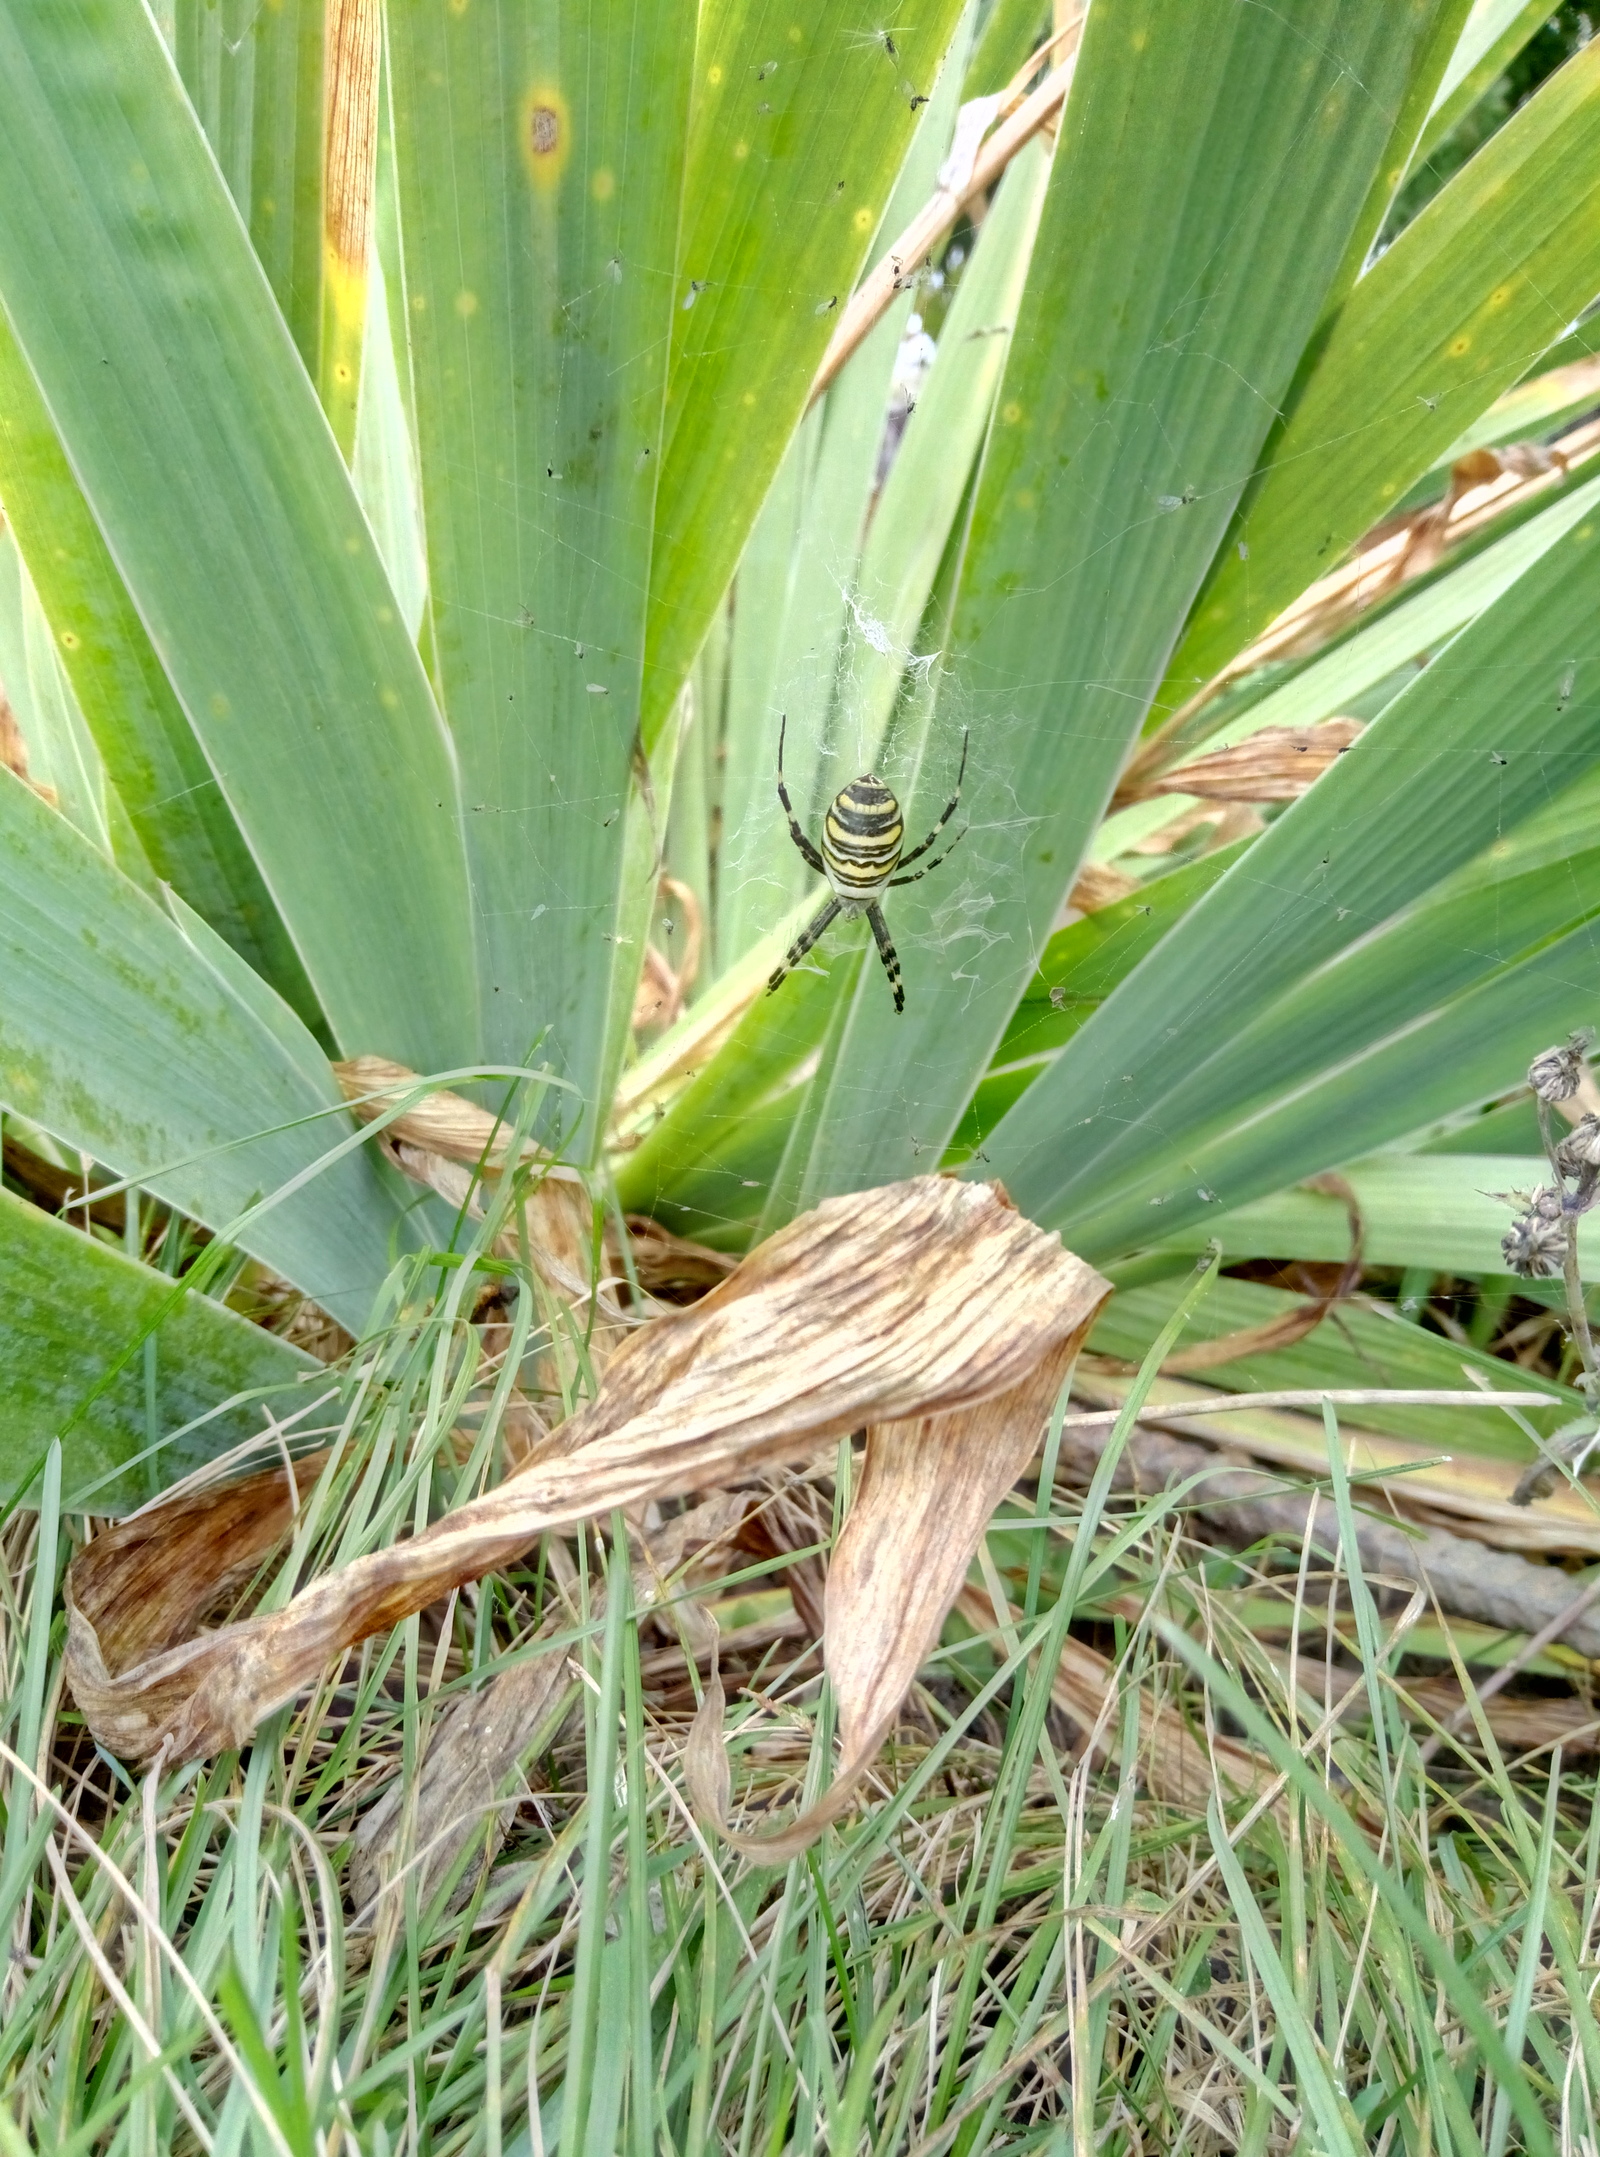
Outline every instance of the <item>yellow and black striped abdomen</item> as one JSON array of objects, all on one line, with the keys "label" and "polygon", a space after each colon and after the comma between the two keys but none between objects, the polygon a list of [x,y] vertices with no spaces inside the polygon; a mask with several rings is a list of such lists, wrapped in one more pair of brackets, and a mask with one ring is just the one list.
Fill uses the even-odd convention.
[{"label": "yellow and black striped abdomen", "polygon": [[828,879],[835,893],[846,902],[870,899],[883,889],[897,866],[903,846],[904,830],[900,809],[894,794],[870,773],[849,783],[835,798],[825,817],[821,850]]}]

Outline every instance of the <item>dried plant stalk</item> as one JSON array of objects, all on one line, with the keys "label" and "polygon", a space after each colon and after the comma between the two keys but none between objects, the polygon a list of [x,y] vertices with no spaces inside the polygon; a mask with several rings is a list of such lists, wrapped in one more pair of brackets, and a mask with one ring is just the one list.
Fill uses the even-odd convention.
[{"label": "dried plant stalk", "polygon": [[[244,1743],[261,1718],[311,1684],[332,1658],[466,1583],[517,1560],[541,1533],[649,1499],[713,1488],[757,1467],[807,1456],[822,1442],[868,1428],[916,1419],[957,1416],[1015,1394],[1015,1447],[1037,1440],[1046,1369],[1055,1383],[1109,1291],[1107,1282],[1019,1214],[996,1186],[923,1178],[828,1201],[768,1240],[700,1303],[639,1328],[616,1354],[596,1399],[552,1435],[552,1452],[405,1543],[374,1553],[314,1582],[280,1609],[192,1638],[175,1638],[172,1619],[152,1629],[134,1581],[159,1565],[169,1582],[172,1609],[201,1610],[232,1555],[204,1509],[191,1502],[145,1513],[137,1552],[116,1532],[95,1540],[76,1558],[67,1579],[69,1683],[97,1739],[126,1758],[175,1762]],[[895,1524],[868,1597],[878,1624],[896,1592],[909,1598],[928,1564],[955,1563],[936,1518],[917,1537]],[[851,1670],[866,1699],[894,1678],[875,1677],[870,1643]],[[894,1630],[875,1649],[889,1670],[907,1654]],[[854,1613],[829,1601],[838,1640],[856,1633]],[[981,1417],[967,1426],[974,1449],[995,1444],[993,1426]],[[945,1448],[927,1456],[948,1477]]]}]

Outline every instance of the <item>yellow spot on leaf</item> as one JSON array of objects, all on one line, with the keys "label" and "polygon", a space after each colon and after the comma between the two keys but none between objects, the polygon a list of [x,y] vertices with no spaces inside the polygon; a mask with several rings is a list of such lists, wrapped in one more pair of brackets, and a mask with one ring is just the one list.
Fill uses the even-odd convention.
[{"label": "yellow spot on leaf", "polygon": [[742,402],[745,407],[752,408],[756,405],[757,399],[754,390],[747,390],[743,395]]},{"label": "yellow spot on leaf", "polygon": [[420,314],[426,310],[427,302],[425,294],[418,293],[413,296],[411,300],[412,311]]},{"label": "yellow spot on leaf", "polygon": [[361,550],[361,543],[359,538],[353,534],[344,541],[344,551],[349,555],[358,555]]},{"label": "yellow spot on leaf", "polygon": [[454,310],[461,319],[467,319],[476,314],[479,307],[479,302],[476,294],[470,290],[463,289],[456,294],[454,301]]},{"label": "yellow spot on leaf", "polygon": [[464,14],[471,0],[449,0],[449,8],[451,13],[458,17]]},{"label": "yellow spot on leaf", "polygon": [[1512,297],[1512,287],[1508,284],[1496,288],[1489,294],[1488,305],[1490,309],[1497,310],[1507,305]]},{"label": "yellow spot on leaf", "polygon": [[742,161],[749,155],[749,145],[742,140],[735,143],[732,153],[735,161]]},{"label": "yellow spot on leaf", "polygon": [[591,193],[595,201],[603,203],[610,200],[614,196],[616,189],[615,175],[610,167],[603,166],[596,169],[591,180]]},{"label": "yellow spot on leaf", "polygon": [[1461,357],[1470,349],[1471,339],[1467,333],[1462,333],[1450,341],[1447,350],[1448,354],[1453,357]]},{"label": "yellow spot on leaf", "polygon": [[852,221],[854,228],[857,232],[864,233],[871,229],[875,221],[870,207],[862,206],[854,213]]},{"label": "yellow spot on leaf", "polygon": [[393,609],[385,604],[380,604],[376,609],[376,617],[380,623],[391,623],[394,619]]},{"label": "yellow spot on leaf", "polygon": [[521,106],[519,137],[524,160],[531,177],[542,189],[554,187],[563,172],[571,152],[572,134],[570,116],[565,100],[551,85],[537,84],[526,93]]},{"label": "yellow spot on leaf", "polygon": [[1032,489],[1023,489],[1016,495],[1016,505],[1019,510],[1025,512],[1031,511],[1036,505],[1036,498]]},{"label": "yellow spot on leaf", "polygon": [[1022,419],[1022,407],[1017,401],[1008,401],[1002,409],[1001,417],[1006,424],[1017,424]]},{"label": "yellow spot on leaf", "polygon": [[62,630],[60,637],[60,641],[64,649],[71,651],[79,648],[80,640],[78,634],[70,630]]},{"label": "yellow spot on leaf", "polygon": [[1130,40],[1132,48],[1135,52],[1141,52],[1145,50],[1149,41],[1148,32],[1142,29],[1134,32]]},{"label": "yellow spot on leaf", "polygon": [[218,718],[228,717],[231,708],[228,698],[219,692],[213,694],[209,700],[209,708],[212,715]]},{"label": "yellow spot on leaf", "polygon": [[708,70],[707,81],[713,87],[720,85],[723,79],[723,70],[720,64],[715,64]]},{"label": "yellow spot on leaf", "polygon": [[379,700],[385,709],[393,710],[398,708],[400,700],[396,691],[391,687],[383,687],[379,693]]},{"label": "yellow spot on leaf", "polygon": [[790,26],[787,32],[787,37],[791,43],[798,44],[802,41],[802,30],[798,24]]}]

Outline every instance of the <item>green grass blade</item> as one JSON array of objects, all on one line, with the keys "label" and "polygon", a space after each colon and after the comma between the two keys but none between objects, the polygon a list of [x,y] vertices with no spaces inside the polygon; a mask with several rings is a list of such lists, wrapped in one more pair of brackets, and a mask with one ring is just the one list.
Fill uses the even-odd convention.
[{"label": "green grass blade", "polygon": [[[248,999],[166,915],[21,782],[0,773],[0,968],[7,988],[0,1014],[0,1092],[10,1106],[215,1230],[311,1165],[350,1128],[347,1116],[327,1113],[341,1100],[316,1043],[261,983]],[[254,1253],[357,1328],[386,1269],[400,1213],[364,1149],[261,1218],[243,1239]]]},{"label": "green grass blade", "polygon": [[1600,249],[1585,208],[1600,180],[1600,52],[1590,47],[1544,84],[1417,218],[1355,288],[1268,450],[1263,473],[1247,495],[1170,671],[1163,700],[1177,701],[1229,659],[1307,583],[1337,560],[1528,366],[1530,355],[1558,339],[1600,286]]},{"label": "green grass blade", "polygon": [[173,886],[310,1024],[321,1021],[310,985],[208,763],[177,700],[72,473],[29,370],[4,320],[0,318],[0,498],[55,637],[58,655],[108,774],[155,875]]},{"label": "green grass blade", "polygon": [[[143,1503],[151,1492],[257,1433],[261,1411],[247,1404],[223,1408],[237,1396],[295,1387],[320,1368],[314,1359],[200,1294],[172,1303],[170,1280],[7,1192],[0,1194],[0,1243],[7,1287],[0,1328],[7,1379],[7,1418],[0,1453],[0,1501],[19,1496],[18,1484],[128,1343],[156,1325],[157,1419],[162,1432],[186,1431],[146,1467],[130,1466],[148,1443],[143,1363],[130,1364],[97,1396],[90,1414],[75,1425],[65,1440],[63,1475],[66,1504],[81,1510],[92,1489],[95,1512],[117,1513]],[[287,1413],[286,1396],[280,1392],[275,1412]]]},{"label": "green grass blade", "polygon": [[704,14],[697,48],[674,307],[663,472],[656,508],[644,714],[647,742],[661,724],[694,658],[802,412],[813,374],[876,234],[917,121],[913,103],[931,97],[961,10],[961,0],[935,0],[909,24],[873,28],[847,0],[823,0],[802,15],[762,0],[720,0]]},{"label": "green grass blade", "polygon": [[[946,871],[895,896],[891,913],[906,978],[907,1010],[897,1017],[880,977],[865,979],[837,1062],[812,1081],[827,1097],[796,1203],[908,1171],[917,1144],[943,1146],[1030,974],[1193,594],[1303,350],[1375,172],[1432,12],[1322,4],[1290,21],[1275,11],[1172,13],[1145,0],[1115,0],[1091,11],[982,473],[931,744],[907,743],[891,779],[917,836],[932,826],[956,773],[962,723],[974,727],[963,812],[972,829]],[[1137,429],[1112,424],[1127,409],[1146,415]]]},{"label": "green grass blade", "polygon": [[345,1049],[384,1052],[421,1069],[449,1067],[477,1053],[478,1019],[466,874],[449,745],[346,472],[253,253],[150,17],[103,0],[17,0],[0,14],[0,78],[6,85],[0,144],[0,298],[107,544],[292,936],[336,1038]]},{"label": "green grass blade", "polygon": [[[486,1038],[514,1062],[543,1031],[555,1065],[593,1100],[601,1075],[608,996],[596,986],[642,956],[618,944],[625,808],[639,719],[652,515],[657,492],[693,15],[613,0],[603,8],[398,10],[390,24],[401,235],[430,577],[432,663],[459,757],[479,927]],[[580,1144],[596,1145],[594,1115]]]},{"label": "green grass blade", "polygon": [[1511,61],[1550,18],[1545,0],[1476,0],[1443,77],[1416,148],[1413,164],[1420,164],[1490,88]]},{"label": "green grass blade", "polygon": [[1295,1994],[1292,1979],[1228,1836],[1214,1797],[1207,1813],[1211,1841],[1248,1954],[1259,1975],[1295,2064],[1303,2103],[1317,2126],[1319,2147],[1334,2157],[1355,2157],[1365,2140],[1347,2099],[1336,2089],[1327,2055]]},{"label": "green grass blade", "polygon": [[[1042,1219],[1072,1218],[1088,1249],[1144,1239],[1150,1198],[1171,1195],[1182,1155],[1186,1188],[1173,1213],[1193,1218],[1203,1177],[1187,1175],[1189,1139],[1228,1118],[1241,1086],[1251,1100],[1263,1090],[1234,1055],[1249,1026],[1322,966],[1329,970],[1305,992],[1342,997],[1345,981],[1329,963],[1460,867],[1548,797],[1552,771],[1569,785],[1600,757],[1600,684],[1580,662],[1593,648],[1592,586],[1599,528],[1591,515],[1558,542],[1409,686],[1315,788],[1281,817],[1108,1000],[992,1134],[984,1149],[1021,1204]],[[1376,1066],[1359,1088],[1347,1074],[1340,1083],[1344,1127],[1327,1129],[1322,1165],[1352,1157],[1475,1095],[1472,1081],[1436,1108],[1364,1090],[1379,1083]],[[1330,1032],[1303,1065],[1299,1039],[1277,1035],[1273,1066],[1282,1084],[1323,1067],[1333,1050]],[[1226,1197],[1236,1203],[1283,1183],[1281,1172],[1251,1189],[1231,1182]],[[1481,1046],[1493,1065],[1516,1052],[1510,1032]],[[1356,1000],[1351,1047],[1372,1040]],[[1172,1087],[1181,1082],[1182,1108],[1174,1119]],[[1539,959],[1522,971],[1538,979]]]},{"label": "green grass blade", "polygon": [[1224,1707],[1325,1827],[1342,1866],[1376,1892],[1384,1912],[1454,2010],[1485,2066],[1505,2082],[1528,2149],[1542,2157],[1554,2157],[1554,2144],[1531,2087],[1515,2068],[1486,2004],[1452,1954],[1451,1942],[1435,1932],[1432,1914],[1408,1889],[1323,1777],[1319,1766],[1309,1762],[1237,1680],[1198,1643],[1165,1618],[1153,1621],[1162,1638]]}]

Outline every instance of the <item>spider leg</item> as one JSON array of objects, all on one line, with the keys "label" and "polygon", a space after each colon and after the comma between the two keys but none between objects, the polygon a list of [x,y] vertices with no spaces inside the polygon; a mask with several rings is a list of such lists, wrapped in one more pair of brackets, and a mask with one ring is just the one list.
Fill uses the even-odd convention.
[{"label": "spider leg", "polygon": [[[824,863],[818,850],[801,829],[794,813],[783,775],[783,751],[786,728],[786,712],[780,720],[780,738],[778,756],[778,797],[786,815],[793,842],[811,868],[818,874],[826,874]],[[795,953],[786,962],[786,967],[795,963]]]},{"label": "spider leg", "polygon": [[897,1013],[903,1012],[905,1001],[898,958],[884,916],[878,904],[874,903],[867,908],[867,913],[879,954],[889,980]]},{"label": "spider leg", "polygon": [[902,855],[899,866],[904,867],[927,853],[951,818],[959,804],[967,757],[969,731],[964,729],[962,754],[956,789],[937,823],[924,841],[910,852]]},{"label": "spider leg", "polygon": [[[897,875],[889,880],[889,888],[919,880],[948,859],[970,827],[962,827],[945,851],[908,876]],[[916,857],[903,857],[907,859]]]},{"label": "spider leg", "polygon": [[831,896],[793,943],[782,962],[769,977],[768,994],[773,993],[781,984],[786,975],[794,969],[824,934],[840,911],[842,902],[835,896]]}]

